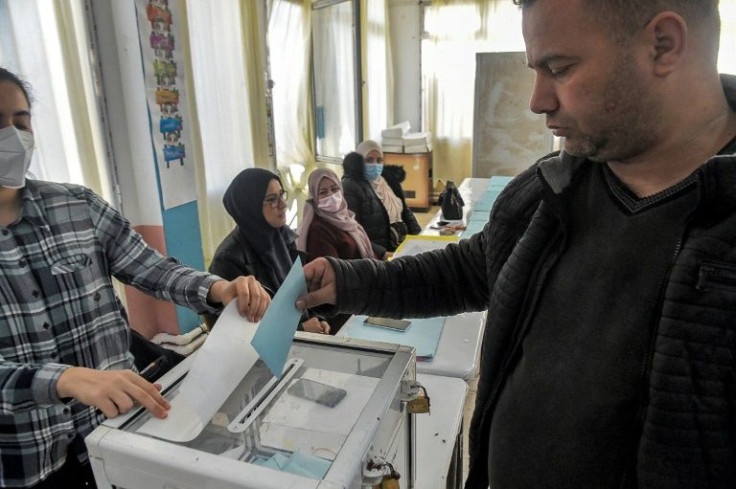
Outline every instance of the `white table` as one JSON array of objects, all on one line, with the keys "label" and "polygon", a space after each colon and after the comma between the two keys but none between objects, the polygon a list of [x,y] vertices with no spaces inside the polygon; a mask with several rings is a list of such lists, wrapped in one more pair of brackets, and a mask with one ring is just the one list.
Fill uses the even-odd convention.
[{"label": "white table", "polygon": [[467,381],[473,378],[477,372],[486,315],[486,311],[473,313],[465,313],[447,318],[434,356],[431,361],[417,361],[417,373],[460,378]]},{"label": "white table", "polygon": [[417,374],[417,379],[425,388],[430,398],[430,414],[416,415],[416,457],[417,461],[416,480],[416,487],[422,489],[445,489],[449,487],[462,487],[463,482],[462,471],[462,428],[464,405],[468,387],[465,381],[455,378],[421,374]]},{"label": "white table", "polygon": [[[454,377],[468,381],[473,378],[477,372],[486,315],[486,311],[482,312],[464,313],[447,317],[437,344],[437,348],[433,357],[429,360],[417,361],[417,373]],[[339,337],[350,337],[349,331],[360,331],[367,327],[371,333],[375,334],[376,327],[359,323],[351,323],[349,328],[345,326],[335,335]],[[373,341],[380,341],[374,337]],[[359,338],[360,335],[353,333]]]}]

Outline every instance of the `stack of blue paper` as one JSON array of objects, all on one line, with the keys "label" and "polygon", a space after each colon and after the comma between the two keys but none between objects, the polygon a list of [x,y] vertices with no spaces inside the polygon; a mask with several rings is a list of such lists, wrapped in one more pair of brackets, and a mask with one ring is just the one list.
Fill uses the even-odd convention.
[{"label": "stack of blue paper", "polygon": [[464,239],[469,238],[475,234],[482,231],[489,218],[491,210],[497,198],[503,189],[514,177],[505,176],[492,176],[487,188],[479,200],[474,203],[471,214],[466,220],[466,229],[459,238]]}]

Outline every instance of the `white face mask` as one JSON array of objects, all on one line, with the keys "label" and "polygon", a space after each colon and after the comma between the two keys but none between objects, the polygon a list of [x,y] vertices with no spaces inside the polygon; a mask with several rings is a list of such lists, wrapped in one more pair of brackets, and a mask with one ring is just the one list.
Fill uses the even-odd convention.
[{"label": "white face mask", "polygon": [[33,134],[27,131],[19,130],[13,126],[8,126],[0,130],[0,186],[8,188],[18,189],[25,186],[25,176],[30,165],[33,151],[34,141]]},{"label": "white face mask", "polygon": [[335,193],[325,197],[319,199],[317,203],[319,209],[324,211],[328,213],[336,213],[340,208],[343,201],[342,193],[339,191]]}]

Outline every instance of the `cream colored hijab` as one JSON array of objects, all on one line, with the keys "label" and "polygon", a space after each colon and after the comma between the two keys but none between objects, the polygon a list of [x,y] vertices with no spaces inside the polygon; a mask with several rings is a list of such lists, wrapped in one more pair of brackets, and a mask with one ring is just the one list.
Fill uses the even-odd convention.
[{"label": "cream colored hijab", "polygon": [[[402,220],[403,203],[395,194],[384,178],[381,176],[375,180],[370,182],[374,190],[382,203],[388,214],[390,223],[401,222]],[[366,140],[357,145],[356,152],[362,154],[364,158],[372,151],[376,151],[383,159],[383,152],[381,146],[376,142],[372,140]]]}]

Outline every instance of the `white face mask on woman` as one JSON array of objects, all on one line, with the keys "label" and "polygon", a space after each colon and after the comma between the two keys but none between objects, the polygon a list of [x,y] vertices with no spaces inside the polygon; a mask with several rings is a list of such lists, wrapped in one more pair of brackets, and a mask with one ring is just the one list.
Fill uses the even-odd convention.
[{"label": "white face mask on woman", "polygon": [[329,213],[335,213],[339,210],[341,205],[343,201],[342,192],[339,191],[327,196],[319,199],[317,203],[318,208],[323,211]]},{"label": "white face mask on woman", "polygon": [[33,151],[34,141],[33,134],[27,131],[18,130],[15,126],[8,126],[0,130],[0,186],[8,188],[18,189],[25,186],[25,176],[30,165]]}]

